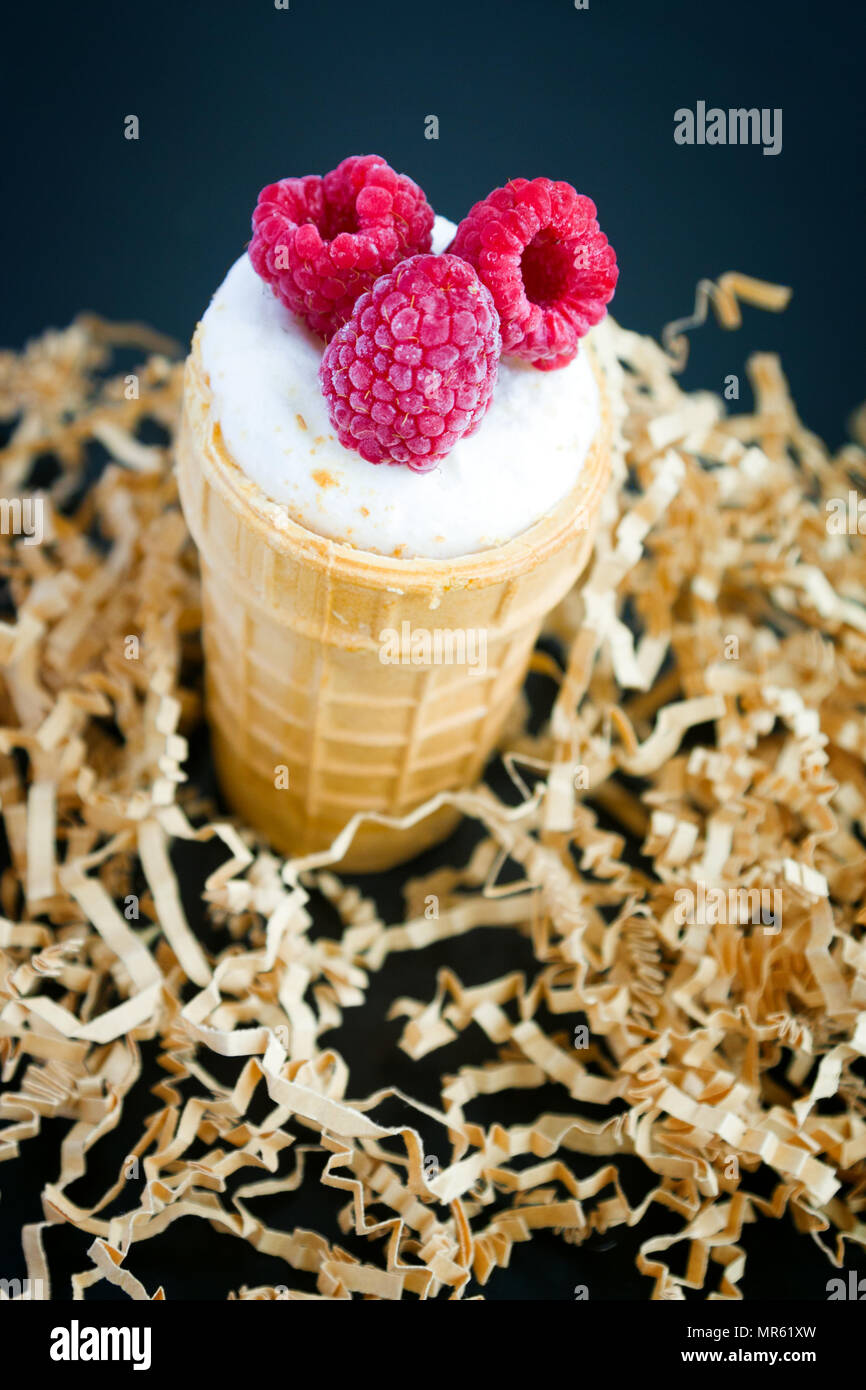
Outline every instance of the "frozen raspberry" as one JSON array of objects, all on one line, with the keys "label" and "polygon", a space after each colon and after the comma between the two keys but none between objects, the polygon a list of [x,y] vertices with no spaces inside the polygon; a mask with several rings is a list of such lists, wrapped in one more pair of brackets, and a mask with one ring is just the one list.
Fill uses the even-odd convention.
[{"label": "frozen raspberry", "polygon": [[410,178],[396,173],[380,156],[350,156],[322,178],[316,175],[285,179],[262,189],[253,216],[253,235],[248,254],[257,273],[291,311],[304,319],[313,331],[328,339],[350,316],[359,296],[402,259],[430,248],[434,214],[421,189]]},{"label": "frozen raspberry", "polygon": [[405,260],[360,297],[350,320],[337,332],[325,350],[319,374],[331,421],[342,444],[372,463],[405,464],[417,472],[431,469],[448,453],[459,439],[475,430],[488,409],[496,378],[501,344],[498,316],[490,294],[466,260],[449,255],[421,255]]},{"label": "frozen raspberry", "polygon": [[615,253],[597,224],[595,204],[567,183],[538,178],[513,180],[475,205],[459,225],[448,252],[467,258],[491,292],[500,317],[504,353],[527,360],[543,371],[564,366],[577,355],[579,339],[603,318],[618,278]]}]

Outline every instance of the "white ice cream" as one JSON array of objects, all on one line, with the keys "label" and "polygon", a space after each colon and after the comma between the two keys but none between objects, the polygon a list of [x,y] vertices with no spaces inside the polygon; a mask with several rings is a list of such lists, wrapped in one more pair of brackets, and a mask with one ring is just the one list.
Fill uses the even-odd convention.
[{"label": "white ice cream", "polygon": [[[582,350],[567,367],[549,372],[502,359],[491,406],[475,434],[462,439],[436,469],[420,474],[404,466],[373,465],[337,442],[317,378],[323,346],[256,275],[245,253],[230,270],[202,319],[201,351],[225,445],[240,468],[295,520],[315,533],[386,555],[450,558],[495,546],[522,532],[553,507],[575,483],[600,422],[599,390],[587,354]],[[454,236],[454,224],[437,217],[432,250],[442,252]]]}]

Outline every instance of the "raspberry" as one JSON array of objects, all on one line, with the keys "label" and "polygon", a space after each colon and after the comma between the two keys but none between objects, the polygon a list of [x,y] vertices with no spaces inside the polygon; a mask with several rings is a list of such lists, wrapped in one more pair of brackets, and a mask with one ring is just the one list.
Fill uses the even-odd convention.
[{"label": "raspberry", "polygon": [[343,447],[355,449],[370,463],[404,464],[416,471],[428,471],[450,452],[459,438],[474,432],[488,409],[496,379],[501,345],[498,316],[490,294],[466,260],[449,255],[415,255],[381,278],[358,301],[351,319],[337,332],[325,350],[319,374],[332,423]]},{"label": "raspberry", "polygon": [[434,214],[421,189],[410,178],[396,173],[379,155],[349,156],[323,178],[315,175],[284,179],[261,190],[252,221],[254,234],[248,252],[257,273],[292,312],[302,317],[313,331],[328,339],[350,316],[360,294],[405,257],[430,249]]},{"label": "raspberry", "polygon": [[577,355],[579,339],[603,318],[618,278],[615,252],[598,226],[595,205],[589,198],[578,194],[570,184],[538,178],[531,181],[516,178],[475,205],[459,225],[449,252],[469,260],[491,292],[500,316],[504,352],[529,361],[542,371],[564,366]]}]

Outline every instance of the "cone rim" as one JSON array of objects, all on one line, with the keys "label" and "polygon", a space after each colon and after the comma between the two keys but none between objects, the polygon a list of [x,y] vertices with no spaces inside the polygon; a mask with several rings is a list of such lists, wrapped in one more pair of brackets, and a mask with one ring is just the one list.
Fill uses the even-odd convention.
[{"label": "cone rim", "polygon": [[[201,359],[201,327],[199,323],[186,364],[184,398],[199,400],[207,434],[203,448],[197,450],[200,463],[207,468],[208,481],[268,549],[327,572],[332,579],[339,575],[365,587],[392,587],[403,593],[481,587],[506,582],[539,565],[566,546],[579,531],[592,530],[611,474],[611,406],[604,375],[591,345],[585,339],[581,350],[588,351],[599,391],[600,422],[574,486],[562,499],[527,529],[502,544],[451,558],[405,557],[387,556],[317,534],[284,512],[278,529],[267,510],[278,505],[236,463],[225,443],[212,407],[210,386]],[[575,524],[583,516],[584,525]]]}]

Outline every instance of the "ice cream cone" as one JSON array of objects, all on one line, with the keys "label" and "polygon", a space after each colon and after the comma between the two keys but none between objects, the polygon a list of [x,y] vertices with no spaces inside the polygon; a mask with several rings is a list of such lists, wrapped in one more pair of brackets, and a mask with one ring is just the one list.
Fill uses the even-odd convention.
[{"label": "ice cream cone", "polygon": [[[610,469],[610,413],[600,371],[601,424],[572,492],[528,530],[501,546],[450,561],[384,557],[321,537],[286,517],[236,465],[225,446],[202,367],[198,333],[187,363],[177,465],[182,504],[201,559],[207,711],[218,778],[229,804],[285,855],[324,849],[356,812],[372,810],[400,817],[442,791],[470,784],[480,776],[522,682],[544,615],[569,591],[587,562]],[[387,869],[429,846],[453,828],[458,814],[446,806],[403,831],[363,821],[342,864],[347,870]]]}]

